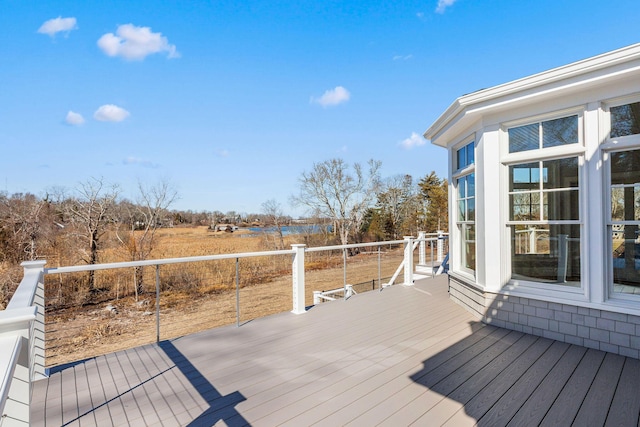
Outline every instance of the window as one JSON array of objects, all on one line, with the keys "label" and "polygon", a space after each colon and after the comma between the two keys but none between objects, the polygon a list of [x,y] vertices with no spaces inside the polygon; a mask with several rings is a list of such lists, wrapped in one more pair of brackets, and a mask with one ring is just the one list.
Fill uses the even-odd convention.
[{"label": "window", "polygon": [[640,294],[640,149],[610,153],[610,178],[611,210],[610,221],[608,226],[612,253],[613,281],[613,289],[614,293]]},{"label": "window", "polygon": [[458,170],[462,169],[470,165],[474,164],[474,141],[462,147],[456,151],[457,167]]},{"label": "window", "polygon": [[578,181],[578,157],[571,157],[562,159],[515,165],[509,167],[509,179],[510,221],[579,220]]},{"label": "window", "polygon": [[614,138],[624,136],[640,134],[640,102],[637,102],[613,107],[610,108],[611,128],[611,137]]},{"label": "window", "polygon": [[[475,271],[476,267],[475,216],[475,174],[473,170],[466,169],[464,175],[458,176],[455,180],[457,191],[456,203],[458,212],[456,220],[460,244],[460,266],[465,270]],[[459,170],[474,165],[474,142],[471,142],[456,151],[457,167]]]},{"label": "window", "polygon": [[578,143],[578,116],[574,115],[566,117],[515,127],[508,129],[509,145],[509,153],[519,152],[559,146]]},{"label": "window", "polygon": [[556,284],[566,286],[580,286],[581,274],[580,249],[580,156],[575,155],[547,160],[548,155],[546,149],[579,142],[578,115],[564,117],[507,129],[509,153],[533,150],[542,150],[531,154],[529,162],[508,165],[508,194],[509,202],[508,223],[511,239],[511,279]]}]

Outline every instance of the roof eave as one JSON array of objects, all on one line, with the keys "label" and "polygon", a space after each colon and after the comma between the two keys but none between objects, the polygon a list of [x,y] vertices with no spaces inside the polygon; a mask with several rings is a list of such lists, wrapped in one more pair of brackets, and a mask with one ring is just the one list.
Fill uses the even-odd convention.
[{"label": "roof eave", "polygon": [[467,110],[477,104],[490,102],[506,96],[551,84],[560,81],[577,77],[605,68],[640,58],[640,43],[633,45],[539,73],[459,97],[445,111],[424,133],[424,137],[437,145],[445,147],[446,145],[433,140],[450,126],[452,121],[456,121],[466,116]]}]

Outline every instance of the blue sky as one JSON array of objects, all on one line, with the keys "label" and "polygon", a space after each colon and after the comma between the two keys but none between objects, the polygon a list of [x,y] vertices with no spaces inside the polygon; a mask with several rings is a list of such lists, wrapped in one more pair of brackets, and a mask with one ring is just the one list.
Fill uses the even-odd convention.
[{"label": "blue sky", "polygon": [[446,177],[446,152],[422,139],[422,133],[458,96],[639,42],[640,9],[635,1],[515,1],[511,0],[347,1],[111,1],[107,2],[0,0],[0,145],[0,191],[43,194],[53,186],[72,188],[94,176],[121,185],[125,197],[134,198],[137,182],[153,183],[166,178],[177,188],[181,199],[172,206],[178,209],[260,212],[262,202],[276,198],[288,213],[303,213],[288,206],[289,196],[297,192],[299,175],[317,162],[336,157],[364,164],[370,158],[382,161],[382,175],[411,174],[417,179],[432,171]]}]

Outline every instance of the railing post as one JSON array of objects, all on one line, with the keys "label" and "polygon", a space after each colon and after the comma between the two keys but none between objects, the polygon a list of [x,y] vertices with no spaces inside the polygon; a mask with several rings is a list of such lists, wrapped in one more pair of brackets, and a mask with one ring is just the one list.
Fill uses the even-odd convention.
[{"label": "railing post", "polygon": [[437,248],[437,262],[441,263],[444,259],[444,233],[441,229],[436,232],[438,233]]},{"label": "railing post", "polygon": [[293,307],[292,312],[295,314],[300,314],[305,313],[305,250],[306,244],[291,244],[292,248],[295,252],[293,257],[292,268],[292,282],[293,287],[292,291],[293,297]]},{"label": "railing post", "polygon": [[[45,325],[44,320],[44,267],[47,261],[23,261],[24,276],[18,288],[5,310],[0,311],[0,335],[5,345],[12,344],[12,348],[3,348],[3,359],[12,364],[6,372],[7,377],[2,378],[2,385],[8,387],[3,392],[0,412],[2,425],[11,425],[28,426],[30,422],[30,407],[32,391],[32,381],[46,377],[44,354]],[[16,359],[12,360],[15,355]]]},{"label": "railing post", "polygon": [[160,265],[156,263],[156,343],[160,343]]},{"label": "railing post", "polygon": [[346,248],[343,248],[343,298],[345,301],[348,297],[347,296],[347,252]]},{"label": "railing post", "polygon": [[345,288],[345,297],[343,298],[347,299],[354,295],[353,286],[353,285],[348,284]]},{"label": "railing post", "polygon": [[36,380],[48,377],[45,367],[45,319],[44,315],[45,311],[44,274],[44,267],[48,261],[44,260],[28,261],[21,264],[23,266],[25,277],[28,272],[33,272],[38,274],[38,282],[36,291],[32,305],[37,307],[36,318],[32,328],[32,335],[30,339],[30,351],[32,359],[31,364],[31,379]]},{"label": "railing post", "polygon": [[413,236],[404,236],[404,285],[409,286],[413,285],[413,271],[414,267],[413,256]]},{"label": "railing post", "polygon": [[377,249],[378,263],[378,280],[379,290],[382,291],[381,272],[381,248],[379,245]]},{"label": "railing post", "polygon": [[240,327],[240,295],[239,272],[239,258],[236,258],[235,269],[236,294],[236,323],[237,327]]},{"label": "railing post", "polygon": [[426,244],[425,240],[426,234],[423,230],[418,232],[419,246],[419,265],[426,265]]}]

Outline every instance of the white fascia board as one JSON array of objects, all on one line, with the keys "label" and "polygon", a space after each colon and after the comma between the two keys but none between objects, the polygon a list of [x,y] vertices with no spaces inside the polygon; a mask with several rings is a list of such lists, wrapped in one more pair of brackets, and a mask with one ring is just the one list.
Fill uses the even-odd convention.
[{"label": "white fascia board", "polygon": [[[446,147],[446,140],[444,143],[436,141],[445,131],[455,125],[460,121],[480,112],[499,108],[514,102],[547,95],[558,90],[574,88],[600,80],[613,78],[632,71],[637,71],[638,66],[627,69],[615,66],[640,60],[640,43],[623,48],[510,82],[468,94],[458,98],[450,106],[424,133],[425,138],[431,140],[434,144]],[[605,71],[613,68],[612,74]],[[595,74],[588,78],[587,74]],[[543,90],[544,85],[549,88]]]}]

